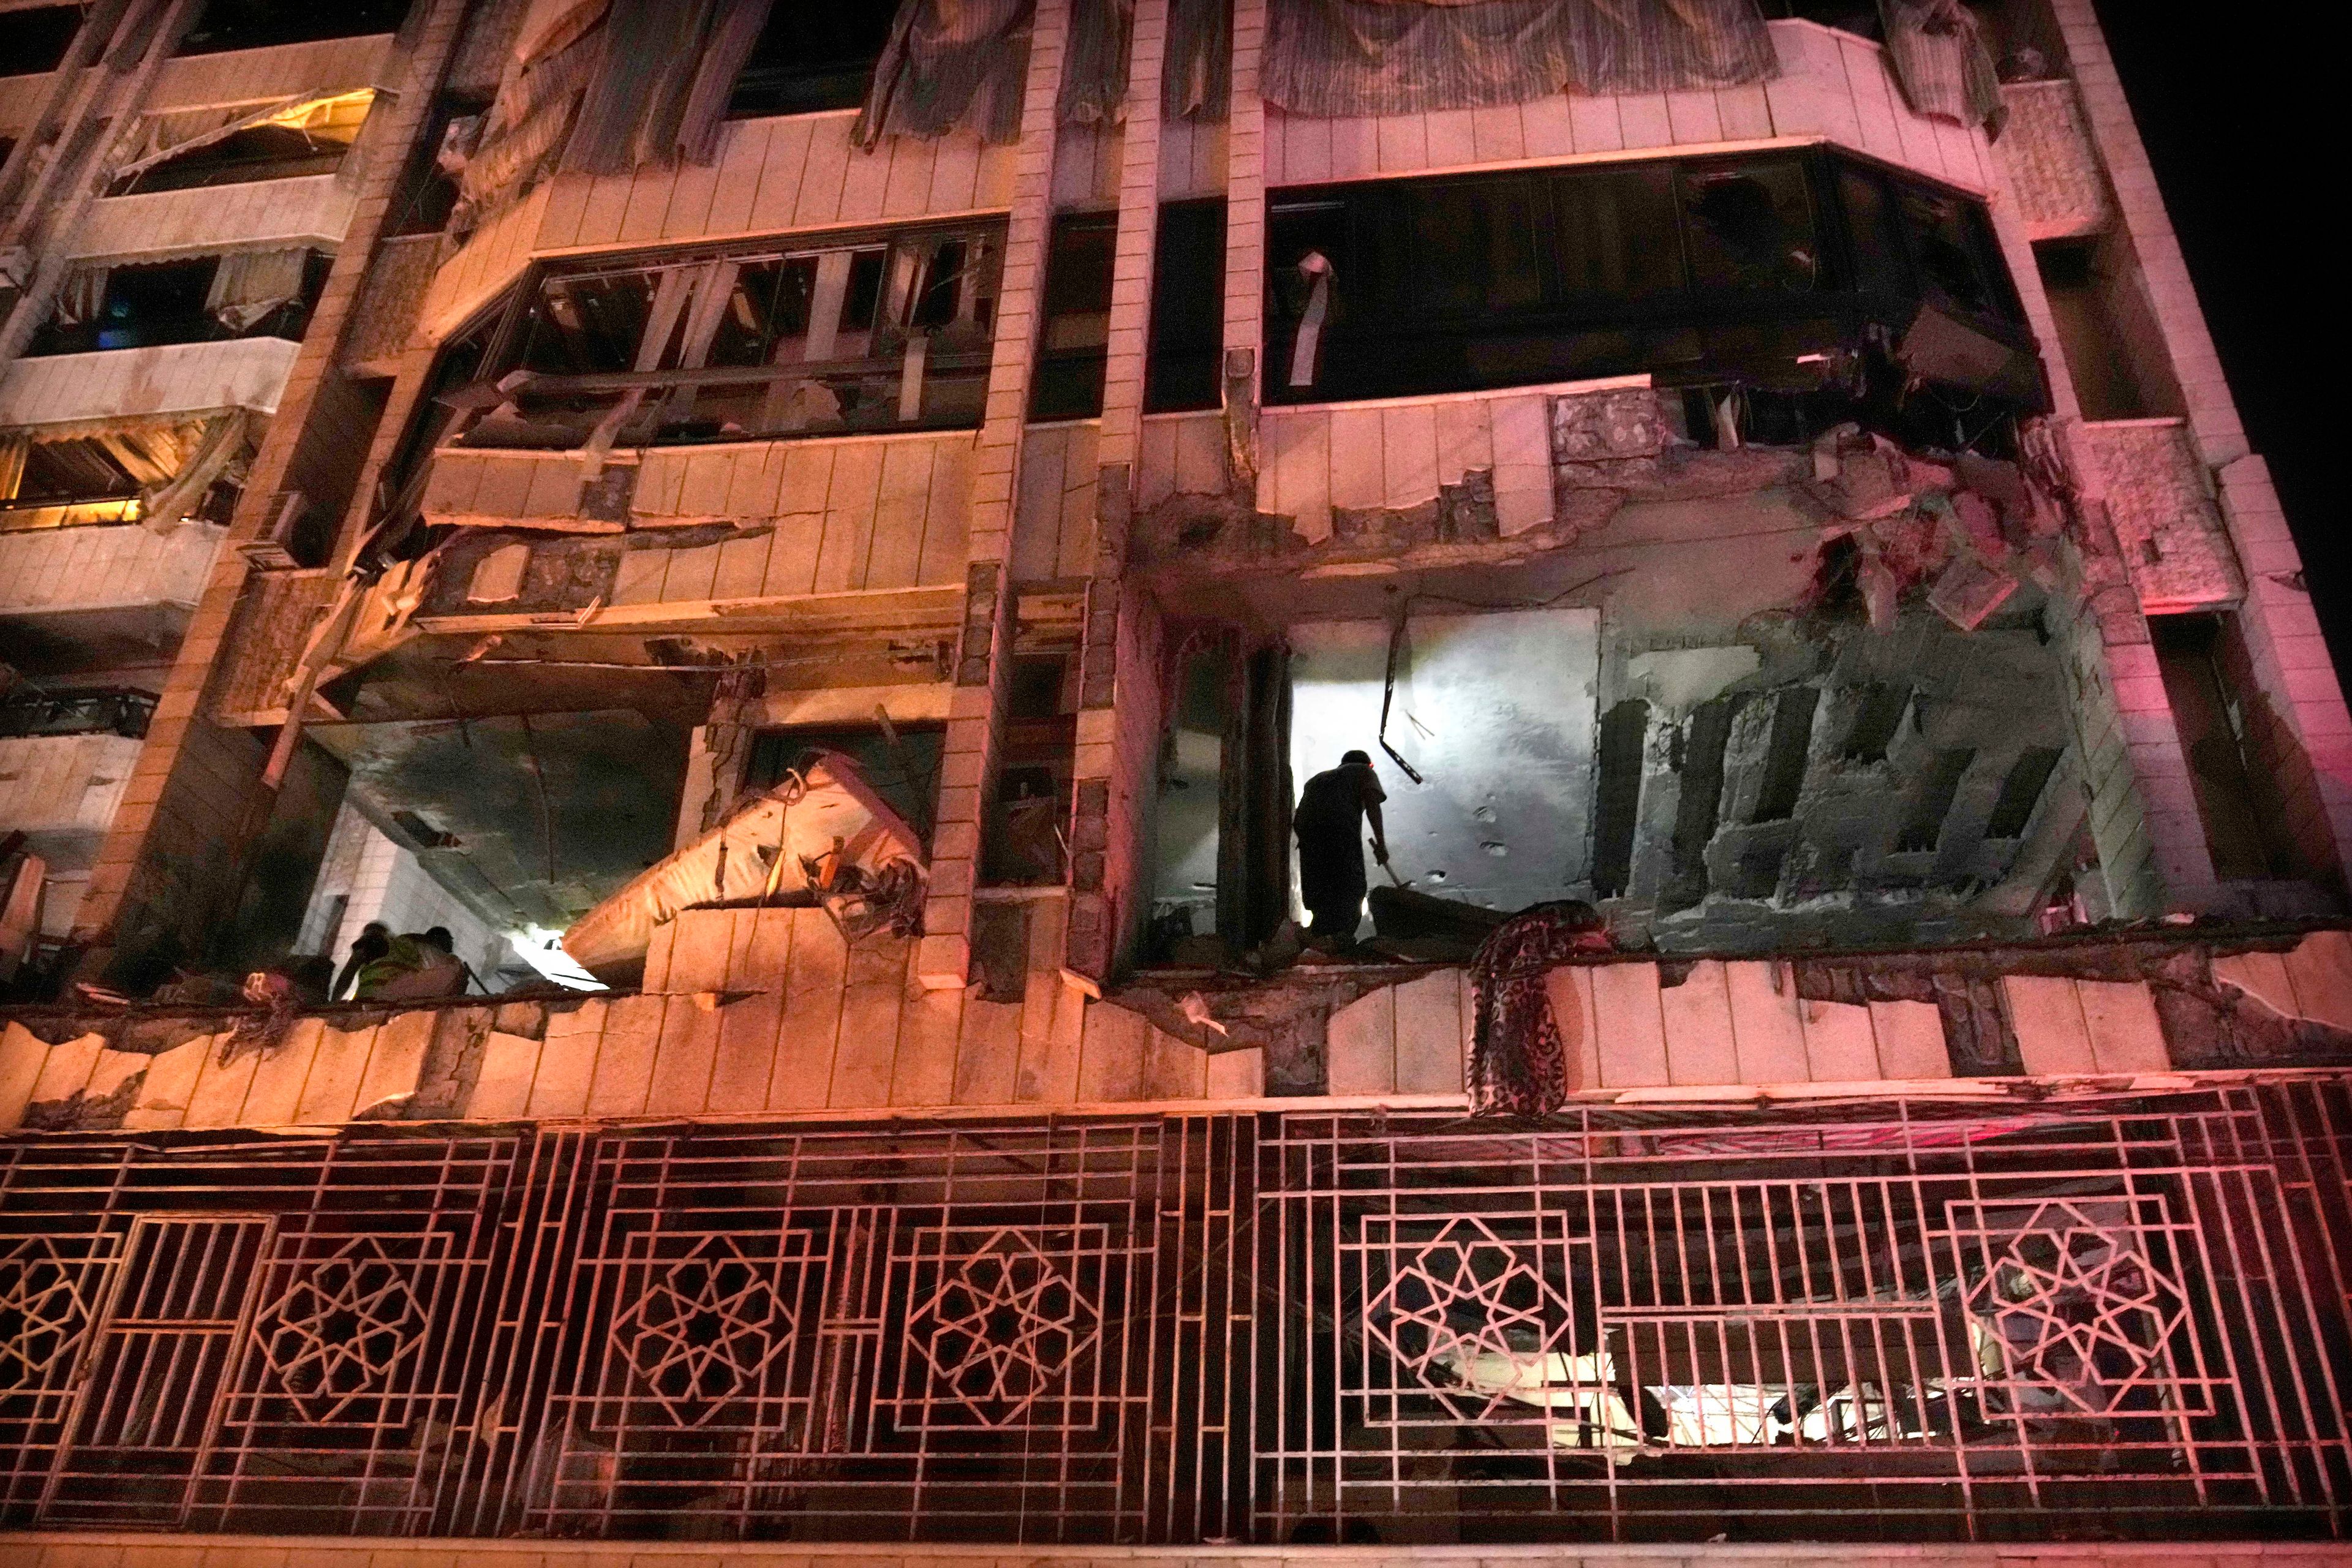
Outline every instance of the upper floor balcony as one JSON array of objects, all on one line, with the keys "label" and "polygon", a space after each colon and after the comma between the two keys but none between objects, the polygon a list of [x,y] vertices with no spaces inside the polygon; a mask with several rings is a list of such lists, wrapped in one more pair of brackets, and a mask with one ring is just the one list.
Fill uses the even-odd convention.
[{"label": "upper floor balcony", "polygon": [[187,522],[164,536],[132,522],[0,531],[0,658],[31,671],[68,671],[168,663],[211,569],[226,530],[214,522]]},{"label": "upper floor balcony", "polygon": [[0,371],[0,426],[28,426],[241,409],[274,413],[300,344],[289,338],[256,337],[224,341],[171,342],[152,346],[19,358]]}]

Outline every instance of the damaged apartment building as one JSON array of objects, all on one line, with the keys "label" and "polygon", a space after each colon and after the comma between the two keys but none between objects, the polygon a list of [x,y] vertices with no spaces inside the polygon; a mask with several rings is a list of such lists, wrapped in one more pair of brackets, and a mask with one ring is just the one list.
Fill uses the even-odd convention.
[{"label": "damaged apartment building", "polygon": [[[2242,427],[2088,0],[0,0],[0,1562],[151,1563],[363,1537],[376,1563],[825,1559],[979,1551],[1192,1561],[1391,1545],[1453,1560],[1906,1558],[2342,1559],[2352,1501],[2352,726],[2275,494]],[[1352,752],[1351,798],[1380,798],[1359,899],[1300,802]]]}]

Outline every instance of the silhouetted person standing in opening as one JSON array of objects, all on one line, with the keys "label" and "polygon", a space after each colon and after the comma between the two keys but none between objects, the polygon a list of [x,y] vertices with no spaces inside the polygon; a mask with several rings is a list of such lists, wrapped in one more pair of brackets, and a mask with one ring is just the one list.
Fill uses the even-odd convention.
[{"label": "silhouetted person standing in opening", "polygon": [[1367,752],[1353,749],[1343,755],[1339,767],[1311,776],[1303,788],[1294,817],[1294,831],[1298,842],[1302,901],[1311,915],[1310,939],[1318,947],[1344,948],[1353,944],[1368,886],[1363,853],[1363,827],[1369,820],[1375,858],[1384,867],[1389,861],[1381,807],[1386,796]]}]

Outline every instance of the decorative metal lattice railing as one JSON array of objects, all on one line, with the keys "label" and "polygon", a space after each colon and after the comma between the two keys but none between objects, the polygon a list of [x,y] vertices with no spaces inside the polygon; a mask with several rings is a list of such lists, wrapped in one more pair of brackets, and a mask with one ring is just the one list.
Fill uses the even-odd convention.
[{"label": "decorative metal lattice railing", "polygon": [[1537,1128],[1349,1112],[734,1128],[352,1130],[335,1137],[24,1138],[0,1144],[0,1523],[258,1532],[1124,1542],[2011,1538],[2341,1533],[2352,1477],[2347,1083],[2318,1080],[2021,1110],[1920,1101],[1808,1115],[1592,1109]]}]

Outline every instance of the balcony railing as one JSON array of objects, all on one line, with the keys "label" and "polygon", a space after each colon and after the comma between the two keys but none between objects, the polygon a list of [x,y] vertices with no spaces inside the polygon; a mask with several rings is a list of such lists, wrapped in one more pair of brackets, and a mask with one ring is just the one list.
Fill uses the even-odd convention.
[{"label": "balcony railing", "polygon": [[0,1147],[0,1297],[17,1315],[0,1416],[0,1517],[16,1526],[379,1535],[659,1536],[687,1519],[703,1538],[1057,1542],[2070,1539],[2341,1533],[2352,1469],[2346,1419],[2348,1092],[2342,1079],[2030,1106],[1919,1101],[1778,1113],[1587,1108],[1539,1125],[1349,1112],[572,1131],[411,1129],[386,1136],[17,1141]]}]

